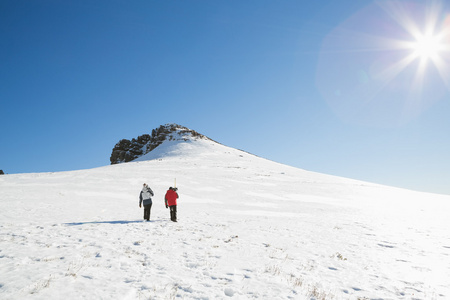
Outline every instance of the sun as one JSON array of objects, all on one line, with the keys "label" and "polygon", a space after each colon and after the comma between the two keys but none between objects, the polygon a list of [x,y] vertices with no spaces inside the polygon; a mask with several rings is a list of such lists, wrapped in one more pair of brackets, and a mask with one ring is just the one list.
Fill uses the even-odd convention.
[{"label": "sun", "polygon": [[390,7],[396,11],[394,19],[404,30],[410,34],[410,40],[405,42],[406,47],[410,50],[409,61],[420,60],[422,66],[421,73],[425,72],[425,66],[430,61],[441,73],[446,69],[445,75],[448,75],[448,58],[450,47],[449,43],[450,39],[450,14],[446,15],[442,13],[443,9],[442,2],[436,1],[430,1],[429,6],[424,7],[423,16],[406,13],[406,10],[399,10],[398,7]]},{"label": "sun", "polygon": [[411,47],[413,52],[413,56],[422,60],[434,59],[438,58],[441,52],[444,48],[444,44],[439,36],[431,34],[425,35],[420,35],[416,37],[416,41],[412,42]]},{"label": "sun", "polygon": [[391,72],[390,80],[394,80],[406,70],[411,70],[410,66],[417,65],[411,86],[413,92],[422,91],[425,86],[426,82],[436,82],[435,78],[431,79],[430,75],[437,71],[442,81],[446,86],[449,91],[450,89],[450,14],[443,13],[443,3],[438,1],[430,1],[423,9],[407,10],[408,6],[396,5],[391,4],[400,2],[388,2],[392,5],[384,8],[393,19],[409,36],[403,35],[396,45],[394,45],[392,50],[407,51],[406,55],[386,68]]}]

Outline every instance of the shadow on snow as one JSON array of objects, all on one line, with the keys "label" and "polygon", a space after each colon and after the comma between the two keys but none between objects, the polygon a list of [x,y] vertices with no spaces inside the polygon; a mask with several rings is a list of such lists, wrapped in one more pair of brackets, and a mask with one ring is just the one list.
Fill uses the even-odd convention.
[{"label": "shadow on snow", "polygon": [[[126,221],[128,220],[116,220],[114,221],[100,221],[86,222],[82,222],[64,223],[63,225],[71,226],[75,226],[93,224],[123,224],[142,223],[146,223],[148,222],[146,222],[142,220]],[[164,221],[162,220],[150,220],[148,223],[160,222]]]}]

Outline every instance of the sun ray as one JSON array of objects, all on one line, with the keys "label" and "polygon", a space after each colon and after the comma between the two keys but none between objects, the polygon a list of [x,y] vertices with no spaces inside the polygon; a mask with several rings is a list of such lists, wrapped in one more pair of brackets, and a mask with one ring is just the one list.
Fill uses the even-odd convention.
[{"label": "sun ray", "polygon": [[422,94],[424,86],[425,71],[427,67],[428,63],[428,59],[420,59],[418,66],[417,65],[417,70],[414,76],[411,92],[412,91],[416,92],[414,93]]},{"label": "sun ray", "polygon": [[415,37],[420,34],[420,30],[416,22],[412,18],[401,2],[397,1],[380,1],[376,3],[391,17],[391,18],[412,36]]},{"label": "sun ray", "polygon": [[380,80],[387,81],[391,81],[416,59],[414,55],[409,55],[393,64],[390,65],[379,72],[376,73],[375,77]]},{"label": "sun ray", "polygon": [[437,70],[440,75],[441,78],[449,91],[450,91],[450,63],[444,60],[442,57],[438,56],[438,57],[433,58],[433,63]]}]

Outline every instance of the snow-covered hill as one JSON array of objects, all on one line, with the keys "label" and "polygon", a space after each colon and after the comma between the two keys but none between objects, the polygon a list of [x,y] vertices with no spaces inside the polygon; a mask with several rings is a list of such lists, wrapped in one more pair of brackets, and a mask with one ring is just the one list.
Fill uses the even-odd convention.
[{"label": "snow-covered hill", "polygon": [[[70,172],[8,175],[0,177],[0,299],[7,299],[318,299],[450,299],[450,221],[448,217],[450,197],[409,191],[310,172],[269,161],[206,139],[187,135],[181,139],[168,139],[152,151],[133,162]],[[143,210],[137,206],[139,193],[144,182],[149,184],[155,193],[150,222],[142,222]],[[166,190],[176,183],[180,196],[178,208],[179,223],[172,223],[163,200]]]}]

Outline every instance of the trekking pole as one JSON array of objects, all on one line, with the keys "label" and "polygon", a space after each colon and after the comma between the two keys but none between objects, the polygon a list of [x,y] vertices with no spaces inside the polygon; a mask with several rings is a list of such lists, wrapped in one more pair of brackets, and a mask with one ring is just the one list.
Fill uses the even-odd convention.
[{"label": "trekking pole", "polygon": [[176,177],[174,180],[174,188],[176,188]]}]

